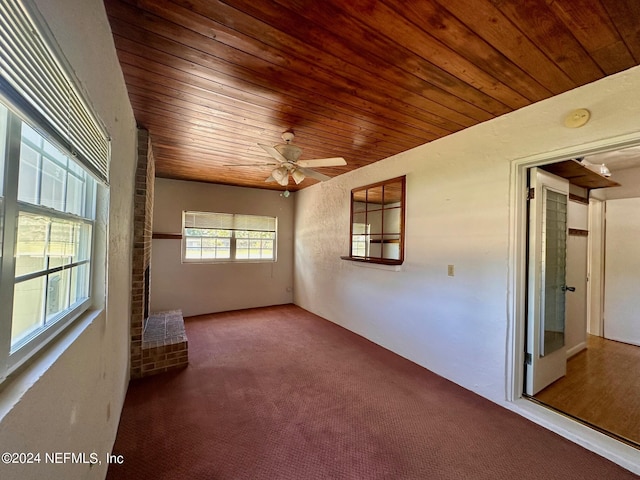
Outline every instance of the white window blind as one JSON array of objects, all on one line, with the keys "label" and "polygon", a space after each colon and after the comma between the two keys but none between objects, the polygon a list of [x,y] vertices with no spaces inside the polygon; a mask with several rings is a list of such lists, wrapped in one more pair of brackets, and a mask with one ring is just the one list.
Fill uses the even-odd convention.
[{"label": "white window blind", "polygon": [[0,91],[7,101],[16,105],[34,121],[48,138],[67,150],[102,182],[108,183],[110,143],[104,128],[69,74],[65,59],[54,45],[52,37],[44,27],[44,22],[38,20],[36,9],[20,0],[1,0],[0,5]]},{"label": "white window blind", "polygon": [[203,212],[185,212],[185,228],[211,229],[232,230],[259,231],[267,231],[274,232],[276,229],[276,217],[234,214]]}]

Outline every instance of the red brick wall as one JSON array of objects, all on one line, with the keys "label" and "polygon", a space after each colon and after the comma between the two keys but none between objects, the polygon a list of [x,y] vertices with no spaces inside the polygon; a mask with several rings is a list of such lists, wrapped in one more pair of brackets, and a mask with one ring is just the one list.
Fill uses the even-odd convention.
[{"label": "red brick wall", "polygon": [[[159,342],[143,342],[145,319],[145,300],[149,301],[144,290],[150,291],[150,286],[146,284],[145,271],[151,264],[155,166],[149,133],[145,130],[138,129],[138,152],[134,199],[134,218],[132,276],[131,348],[130,378],[138,378],[186,366],[188,362],[188,346],[186,336],[176,339],[164,339]],[[182,322],[181,313],[178,318]]]},{"label": "red brick wall", "polygon": [[142,348],[145,305],[145,270],[151,262],[153,195],[155,172],[155,167],[149,134],[146,130],[138,129],[138,153],[135,183],[134,204],[134,229],[132,271],[132,301],[131,324],[131,360],[130,375],[132,379],[142,376],[143,355]]}]

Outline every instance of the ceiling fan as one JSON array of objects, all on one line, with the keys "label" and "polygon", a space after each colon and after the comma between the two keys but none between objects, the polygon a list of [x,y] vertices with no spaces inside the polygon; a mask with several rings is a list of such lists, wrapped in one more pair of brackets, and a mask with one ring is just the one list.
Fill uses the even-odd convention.
[{"label": "ceiling fan", "polygon": [[341,157],[337,157],[305,160],[298,160],[302,152],[301,148],[293,144],[294,134],[292,131],[287,131],[282,134],[282,138],[285,143],[272,146],[261,144],[257,144],[278,162],[276,163],[263,163],[243,165],[227,165],[230,166],[274,166],[270,176],[264,181],[269,182],[276,182],[283,186],[288,185],[290,175],[296,184],[299,184],[307,177],[322,181],[332,178],[328,176],[313,170],[309,167],[318,167],[341,166],[346,165],[345,159]]}]

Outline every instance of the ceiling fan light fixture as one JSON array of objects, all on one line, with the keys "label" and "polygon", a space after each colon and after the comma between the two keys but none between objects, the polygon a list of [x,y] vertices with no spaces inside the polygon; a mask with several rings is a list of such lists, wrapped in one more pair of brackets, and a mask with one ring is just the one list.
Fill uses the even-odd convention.
[{"label": "ceiling fan light fixture", "polygon": [[611,173],[608,167],[604,163],[600,164],[591,163],[582,157],[579,161],[587,168],[607,178],[611,176]]},{"label": "ceiling fan light fixture", "polygon": [[291,175],[294,180],[296,184],[300,184],[305,178],[305,176],[300,170],[296,169],[292,171]]},{"label": "ceiling fan light fixture", "polygon": [[288,171],[286,167],[282,166],[277,168],[272,171],[271,175],[280,185],[285,186],[288,184]]}]

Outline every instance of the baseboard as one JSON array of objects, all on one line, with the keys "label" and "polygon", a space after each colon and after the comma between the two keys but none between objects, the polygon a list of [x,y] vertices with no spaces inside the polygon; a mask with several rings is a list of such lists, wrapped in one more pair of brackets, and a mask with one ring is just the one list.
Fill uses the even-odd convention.
[{"label": "baseboard", "polygon": [[578,344],[570,349],[567,350],[567,359],[568,359],[587,348],[587,344],[586,341]]}]

